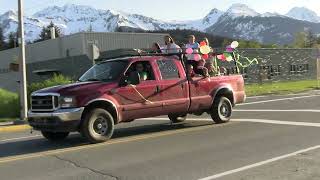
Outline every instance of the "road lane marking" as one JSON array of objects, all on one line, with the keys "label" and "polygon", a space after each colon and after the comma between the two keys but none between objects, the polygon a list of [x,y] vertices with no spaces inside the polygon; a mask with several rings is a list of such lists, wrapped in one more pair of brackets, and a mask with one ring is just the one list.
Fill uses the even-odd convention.
[{"label": "road lane marking", "polygon": [[251,96],[249,97],[245,97],[248,99],[259,98],[268,97],[266,96]]},{"label": "road lane marking", "polygon": [[298,109],[282,110],[266,109],[235,109],[232,111],[239,112],[310,112],[319,113],[320,111],[320,110],[314,109]]},{"label": "road lane marking", "polygon": [[297,151],[292,153],[276,157],[263,161],[245,166],[235,169],[224,172],[210,176],[204,178],[198,179],[201,180],[211,180],[216,179],[229,175],[237,173],[254,168],[261,166],[278,161],[291,157],[296,156],[300,154],[315,150],[320,149],[320,145],[316,145],[318,146],[315,146]]},{"label": "road lane marking", "polygon": [[0,140],[0,143],[4,142],[8,142],[12,141],[21,140],[31,139],[37,137],[41,137],[41,135],[36,135],[34,136],[28,136],[22,137],[12,138],[8,139]]},{"label": "road lane marking", "polygon": [[320,127],[320,123],[314,123],[304,122],[288,121],[273,120],[259,119],[234,119],[231,121],[238,122],[248,122],[263,123],[270,124],[287,125],[299,126],[316,127]]},{"label": "road lane marking", "polygon": [[303,96],[288,98],[283,98],[268,100],[261,101],[251,102],[247,103],[237,104],[237,106],[242,106],[246,105],[259,104],[271,102],[283,101],[288,100],[302,99],[303,98],[316,97],[320,96],[320,95],[311,95],[309,96]]},{"label": "road lane marking", "polygon": [[[258,119],[231,119],[232,122],[248,122],[261,123],[270,124],[287,125],[298,126],[315,127],[320,127],[320,123],[299,122],[295,121],[288,121],[276,120]],[[167,118],[156,118],[152,119],[150,118],[147,118],[143,119],[140,120],[144,120],[155,121],[159,121],[170,120]],[[198,118],[189,118],[186,120],[197,121],[212,121],[212,119]]]},{"label": "road lane marking", "polygon": [[101,147],[110,145],[123,143],[132,142],[136,141],[162,137],[172,135],[180,134],[188,132],[194,132],[202,130],[210,129],[220,127],[237,123],[238,122],[233,122],[235,123],[231,123],[215,125],[214,126],[210,124],[208,125],[197,127],[193,127],[182,129],[175,130],[171,130],[163,132],[152,133],[130,137],[120,138],[108,141],[108,142],[97,144],[83,144],[77,147],[71,147],[63,149],[51,150],[43,152],[31,153],[32,154],[14,156],[10,157],[0,158],[0,164],[5,163],[22,160],[41,157],[47,157],[53,155],[70,152],[83,150],[93,148]]}]

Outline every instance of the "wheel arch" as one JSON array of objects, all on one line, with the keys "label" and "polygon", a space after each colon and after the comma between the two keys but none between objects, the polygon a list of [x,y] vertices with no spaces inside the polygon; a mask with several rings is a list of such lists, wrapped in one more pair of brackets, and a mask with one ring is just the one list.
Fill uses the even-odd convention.
[{"label": "wheel arch", "polygon": [[213,104],[215,100],[219,97],[223,96],[229,99],[233,107],[235,104],[235,100],[233,90],[230,86],[222,86],[218,88],[212,93],[212,102]]},{"label": "wheel arch", "polygon": [[89,111],[95,108],[101,108],[107,110],[112,116],[114,120],[114,123],[117,124],[119,123],[119,113],[116,106],[112,101],[105,99],[94,99],[86,104],[84,111],[82,114],[81,119],[81,123],[80,123],[81,125],[84,118],[84,117]]}]

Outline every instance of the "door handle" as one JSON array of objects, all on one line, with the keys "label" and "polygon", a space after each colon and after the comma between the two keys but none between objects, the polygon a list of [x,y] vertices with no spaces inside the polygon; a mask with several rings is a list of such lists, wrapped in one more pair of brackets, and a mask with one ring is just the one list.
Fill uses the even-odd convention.
[{"label": "door handle", "polygon": [[160,86],[156,86],[156,90],[155,91],[156,93],[160,93],[161,89]]}]

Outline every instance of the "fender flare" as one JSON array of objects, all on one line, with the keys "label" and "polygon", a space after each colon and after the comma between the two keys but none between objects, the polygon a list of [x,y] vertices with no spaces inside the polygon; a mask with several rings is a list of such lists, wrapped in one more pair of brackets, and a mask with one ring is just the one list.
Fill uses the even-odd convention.
[{"label": "fender flare", "polygon": [[90,101],[86,103],[85,107],[85,111],[91,104],[93,104],[97,102],[103,102],[107,104],[109,105],[107,106],[111,106],[115,112],[114,117],[115,115],[114,120],[116,125],[118,123],[122,120],[121,119],[119,112],[115,103],[110,100],[103,98],[99,98],[91,100]]},{"label": "fender flare", "polygon": [[226,91],[230,93],[231,93],[232,96],[227,98],[231,99],[230,100],[233,106],[235,104],[235,100],[233,88],[229,85],[224,85],[222,86],[221,86],[218,88],[212,91],[212,104],[213,104],[216,98],[219,93],[219,92]]}]

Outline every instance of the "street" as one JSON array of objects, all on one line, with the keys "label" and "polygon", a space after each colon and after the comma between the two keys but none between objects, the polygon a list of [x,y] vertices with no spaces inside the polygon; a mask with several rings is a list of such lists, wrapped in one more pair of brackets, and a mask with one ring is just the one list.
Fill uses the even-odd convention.
[{"label": "street", "polygon": [[50,143],[41,136],[39,132],[32,132],[28,131],[11,133],[0,133],[0,179],[7,180],[63,179],[67,180],[71,179],[150,180],[207,180],[211,179],[232,180],[237,180],[302,179],[320,179],[318,168],[320,164],[320,131],[320,94],[316,92],[294,95],[249,97],[245,103],[237,106],[234,110],[232,121],[226,124],[215,124],[206,113],[202,117],[190,116],[186,122],[178,124],[171,124],[167,117],[160,117],[137,120],[131,123],[118,125],[112,139],[106,143],[89,145],[79,134],[73,134],[65,141],[57,143]]}]

